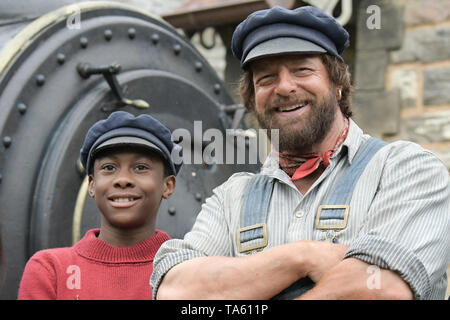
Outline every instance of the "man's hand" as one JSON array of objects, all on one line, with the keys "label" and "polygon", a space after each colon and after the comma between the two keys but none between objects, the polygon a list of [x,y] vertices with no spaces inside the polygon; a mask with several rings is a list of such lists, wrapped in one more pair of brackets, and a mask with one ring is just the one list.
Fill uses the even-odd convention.
[{"label": "man's hand", "polygon": [[301,300],[308,299],[330,299],[334,300],[339,299],[382,299],[386,300],[397,299],[405,300],[409,299],[413,299],[413,293],[409,286],[398,274],[393,271],[385,269],[379,269],[379,288],[374,288],[368,285],[368,280],[371,275],[368,271],[370,265],[360,260],[353,258],[348,258],[340,262],[322,277],[315,287],[300,297]]}]

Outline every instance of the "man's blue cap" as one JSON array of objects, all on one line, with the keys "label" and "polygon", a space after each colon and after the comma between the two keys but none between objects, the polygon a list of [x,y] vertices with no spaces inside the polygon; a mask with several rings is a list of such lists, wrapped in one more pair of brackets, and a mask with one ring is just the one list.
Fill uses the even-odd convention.
[{"label": "man's blue cap", "polygon": [[136,117],[129,113],[122,111],[118,111],[110,114],[108,118],[97,122],[88,130],[82,147],[80,151],[80,160],[88,175],[93,174],[93,162],[96,153],[107,148],[126,146],[137,146],[147,148],[160,154],[164,158],[171,175],[177,175],[182,165],[182,147],[172,141],[170,130],[157,120],[149,115],[143,114]]},{"label": "man's blue cap", "polygon": [[232,39],[232,51],[235,57],[241,61],[241,67],[245,69],[249,62],[259,58],[270,56],[299,53],[301,54],[314,53],[326,53],[336,57],[343,61],[341,54],[349,45],[349,34],[335,19],[317,8],[310,6],[305,6],[290,10],[277,5],[269,9],[256,11],[251,14],[242,22],[237,27],[234,32]]}]

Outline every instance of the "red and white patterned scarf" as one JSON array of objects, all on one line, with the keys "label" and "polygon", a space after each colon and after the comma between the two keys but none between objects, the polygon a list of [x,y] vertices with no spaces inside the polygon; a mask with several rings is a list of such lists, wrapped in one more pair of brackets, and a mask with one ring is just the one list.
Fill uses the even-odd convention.
[{"label": "red and white patterned scarf", "polygon": [[337,139],[333,149],[331,149],[322,154],[316,153],[311,153],[300,155],[294,155],[281,152],[274,150],[275,154],[278,158],[279,164],[282,170],[286,172],[291,178],[290,180],[294,181],[305,177],[312,173],[319,168],[321,163],[326,167],[330,164],[329,161],[330,157],[332,157],[335,152],[342,144],[346,138],[348,133],[349,127],[349,120],[345,117],[345,127],[344,129]]}]

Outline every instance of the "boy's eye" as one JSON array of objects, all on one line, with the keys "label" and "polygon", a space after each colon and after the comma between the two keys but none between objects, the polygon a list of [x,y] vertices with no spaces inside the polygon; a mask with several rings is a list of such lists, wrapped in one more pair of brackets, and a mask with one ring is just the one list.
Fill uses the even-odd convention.
[{"label": "boy's eye", "polygon": [[148,170],[149,168],[149,166],[143,164],[139,164],[135,166],[135,170],[137,171],[141,171]]},{"label": "boy's eye", "polygon": [[113,171],[115,170],[115,166],[110,164],[105,164],[107,165],[103,165],[101,168],[102,171]]}]

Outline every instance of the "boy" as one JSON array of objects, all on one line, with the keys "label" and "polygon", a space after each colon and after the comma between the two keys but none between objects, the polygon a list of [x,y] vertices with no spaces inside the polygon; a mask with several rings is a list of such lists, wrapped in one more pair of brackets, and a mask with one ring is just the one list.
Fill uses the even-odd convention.
[{"label": "boy", "polygon": [[149,115],[141,115],[137,117],[122,111],[112,113],[106,120],[98,121],[89,129],[80,153],[81,161],[89,177],[89,195],[95,199],[98,207],[102,214],[100,229],[89,230],[79,242],[71,247],[42,250],[33,255],[26,265],[19,289],[18,299],[113,299],[151,299],[152,294],[149,281],[153,268],[153,258],[161,244],[170,238],[166,233],[155,229],[156,217],[162,199],[167,199],[173,193],[176,182],[176,176],[181,166],[173,163],[171,153],[181,153],[181,147],[172,142],[170,130]]}]

